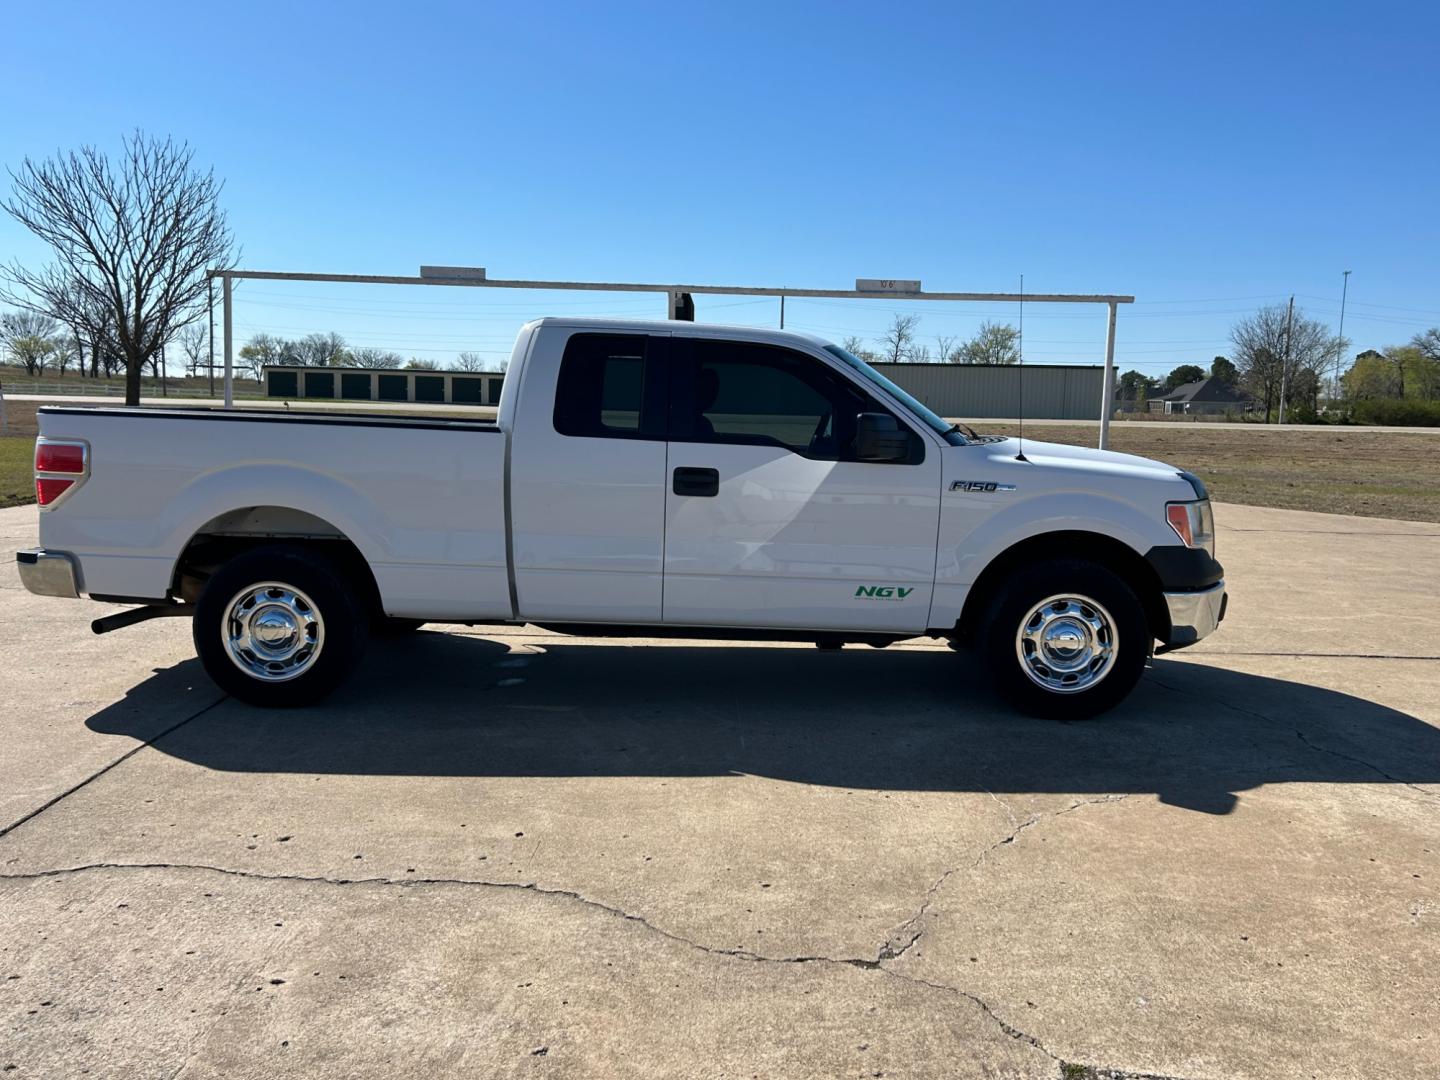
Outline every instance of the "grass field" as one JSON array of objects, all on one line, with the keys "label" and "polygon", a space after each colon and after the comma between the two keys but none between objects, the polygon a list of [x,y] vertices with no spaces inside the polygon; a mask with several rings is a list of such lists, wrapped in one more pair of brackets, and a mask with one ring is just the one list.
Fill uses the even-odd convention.
[{"label": "grass field", "polygon": [[[1110,449],[1157,459],[1200,475],[1216,500],[1250,505],[1424,521],[1440,521],[1440,434],[1352,430],[1330,426],[1299,429],[1246,424],[1176,424],[1156,422],[1112,425]],[[1027,438],[1078,445],[1096,446],[1097,428],[1083,425],[1065,426],[1037,425],[1027,430]],[[1016,435],[1014,426],[975,424],[984,433]]]},{"label": "grass field", "polygon": [[14,506],[34,501],[32,470],[33,439],[13,437],[0,438],[0,507]]},{"label": "grass field", "polygon": [[[1116,424],[1111,431],[1111,449],[1158,459],[1201,475],[1216,500],[1253,505],[1440,522],[1440,435],[1324,427],[1282,430],[1261,425],[1175,423]],[[32,501],[32,457],[36,402],[6,402],[10,438],[0,438],[0,507]],[[1035,425],[1028,433],[1038,440],[1095,446],[1096,427],[1082,425]],[[1016,434],[1014,426],[977,423],[987,433]]]}]

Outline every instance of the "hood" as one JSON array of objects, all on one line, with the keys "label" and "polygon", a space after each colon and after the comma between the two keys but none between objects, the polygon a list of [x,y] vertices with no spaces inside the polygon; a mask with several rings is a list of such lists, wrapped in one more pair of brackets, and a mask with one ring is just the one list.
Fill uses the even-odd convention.
[{"label": "hood", "polygon": [[[1027,437],[1023,440],[1024,456],[1032,466],[1123,478],[1170,481],[1187,484],[1176,467],[1152,459],[1095,448],[1045,442]],[[1014,459],[1019,447],[1019,440],[1011,437],[989,445],[990,457]]]}]

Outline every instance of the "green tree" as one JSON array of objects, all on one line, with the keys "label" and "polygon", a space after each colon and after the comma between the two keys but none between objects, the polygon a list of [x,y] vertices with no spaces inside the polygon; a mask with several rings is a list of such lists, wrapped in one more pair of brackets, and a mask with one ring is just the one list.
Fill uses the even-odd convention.
[{"label": "green tree", "polygon": [[1008,324],[984,321],[976,335],[966,341],[951,354],[950,361],[956,363],[994,365],[1016,364],[1020,361],[1019,332],[1015,327]]},{"label": "green tree", "polygon": [[1345,394],[1352,401],[1391,399],[1399,397],[1401,384],[1400,372],[1386,356],[1372,349],[1359,354],[1350,368],[1342,377]]},{"label": "green tree", "polygon": [[1210,376],[1228,385],[1233,385],[1237,382],[1239,375],[1236,365],[1224,356],[1216,356],[1211,363]]},{"label": "green tree", "polygon": [[1126,401],[1143,402],[1154,393],[1156,386],[1155,380],[1137,370],[1130,370],[1122,374],[1119,379],[1119,398]]},{"label": "green tree", "polygon": [[40,375],[52,360],[58,343],[57,334],[59,327],[55,320],[33,311],[7,312],[0,320],[0,341],[5,347],[13,364],[24,369],[28,375]]},{"label": "green tree", "polygon": [[1164,387],[1167,392],[1186,384],[1203,380],[1206,376],[1204,369],[1195,364],[1186,364],[1177,367],[1171,371],[1164,381]]}]

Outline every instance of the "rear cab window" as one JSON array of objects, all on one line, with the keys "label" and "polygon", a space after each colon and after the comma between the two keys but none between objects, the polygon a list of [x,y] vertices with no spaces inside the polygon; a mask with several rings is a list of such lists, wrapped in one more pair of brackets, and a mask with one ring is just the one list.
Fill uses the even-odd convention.
[{"label": "rear cab window", "polygon": [[556,390],[553,420],[555,430],[561,435],[595,438],[664,438],[664,392],[666,380],[663,364],[668,338],[642,334],[576,333],[569,339],[562,357]]}]

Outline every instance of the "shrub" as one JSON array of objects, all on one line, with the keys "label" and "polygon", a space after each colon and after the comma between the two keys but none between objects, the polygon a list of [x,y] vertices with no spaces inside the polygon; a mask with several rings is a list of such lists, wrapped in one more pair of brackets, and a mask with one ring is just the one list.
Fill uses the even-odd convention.
[{"label": "shrub", "polygon": [[1409,399],[1370,399],[1354,402],[1353,417],[1357,423],[1378,425],[1401,426],[1440,426],[1440,401],[1429,401]]}]

